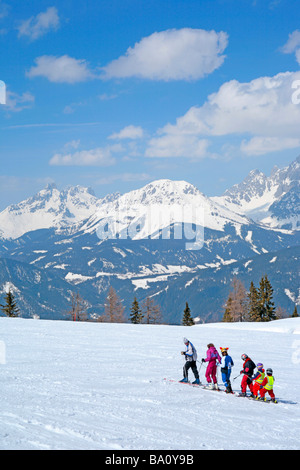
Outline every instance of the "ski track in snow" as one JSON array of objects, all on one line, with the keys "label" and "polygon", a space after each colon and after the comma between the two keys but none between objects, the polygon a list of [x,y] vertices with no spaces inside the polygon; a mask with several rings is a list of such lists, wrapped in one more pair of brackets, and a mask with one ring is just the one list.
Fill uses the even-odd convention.
[{"label": "ski track in snow", "polygon": [[[1,396],[0,427],[0,449],[18,449],[54,450],[63,449],[144,450],[243,449],[300,449],[300,376],[299,372],[300,354],[300,319],[282,320],[268,324],[226,324],[200,325],[193,327],[79,323],[0,318],[0,340],[6,345],[6,364],[0,364]],[[181,380],[184,361],[179,352],[185,348],[181,340],[185,335],[198,349],[198,360],[205,356],[207,343],[212,342],[218,347],[227,345],[235,363],[231,377],[237,376],[242,366],[241,353],[247,353],[256,363],[261,362],[274,370],[276,396],[292,403],[267,404],[165,381],[164,377]],[[233,382],[233,389],[239,391],[240,378]],[[201,366],[200,376],[203,383],[205,369]]]}]

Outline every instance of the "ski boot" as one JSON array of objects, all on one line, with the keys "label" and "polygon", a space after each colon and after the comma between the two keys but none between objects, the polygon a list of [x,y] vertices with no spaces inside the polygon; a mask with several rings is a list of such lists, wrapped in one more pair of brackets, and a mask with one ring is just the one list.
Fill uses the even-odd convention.
[{"label": "ski boot", "polygon": [[215,388],[214,384],[210,383],[205,387],[209,390],[214,390]]},{"label": "ski boot", "polygon": [[182,383],[188,383],[188,378],[184,377],[183,379],[178,382]]},{"label": "ski boot", "polygon": [[191,383],[194,385],[200,385],[200,381],[198,377],[196,380]]}]

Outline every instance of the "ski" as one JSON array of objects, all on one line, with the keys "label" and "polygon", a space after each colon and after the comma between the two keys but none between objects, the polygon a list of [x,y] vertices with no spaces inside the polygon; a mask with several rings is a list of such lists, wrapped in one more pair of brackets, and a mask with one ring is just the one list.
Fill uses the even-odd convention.
[{"label": "ski", "polygon": [[245,396],[241,394],[238,394],[238,397],[245,398],[247,398],[249,400],[258,402],[263,403],[272,403],[277,404],[278,402],[277,398],[275,401],[268,399],[261,400],[255,397],[253,397],[249,395],[247,397],[247,395]]},{"label": "ski", "polygon": [[202,386],[203,388],[203,384],[199,383],[201,384],[194,384],[191,382],[190,381],[186,382],[182,382],[174,379],[169,379],[165,378],[162,380],[169,382],[175,383],[179,383],[184,385],[188,385],[201,388]]},{"label": "ski", "polygon": [[259,400],[249,395],[244,396],[239,392],[237,392],[227,393],[226,390],[220,389],[211,389],[209,388],[205,385],[201,383],[199,384],[194,384],[191,382],[182,382],[178,380],[165,378],[164,377],[163,381],[167,382],[180,384],[187,385],[198,388],[208,391],[219,392],[226,393],[226,395],[232,395],[236,397],[245,398],[249,400],[254,401],[261,403],[285,404],[292,404],[296,406],[297,402],[281,399],[276,399],[274,402],[270,399],[263,400]]},{"label": "ski", "polygon": [[163,380],[168,382],[175,383],[179,383],[185,385],[189,385],[195,387],[200,388],[203,390],[218,392],[222,392],[227,394],[228,395],[238,395],[237,392],[233,392],[227,393],[226,390],[218,389],[213,389],[209,388],[205,385],[201,383],[199,384],[194,384],[188,381],[189,382],[182,382],[174,379],[170,379],[164,378]]}]

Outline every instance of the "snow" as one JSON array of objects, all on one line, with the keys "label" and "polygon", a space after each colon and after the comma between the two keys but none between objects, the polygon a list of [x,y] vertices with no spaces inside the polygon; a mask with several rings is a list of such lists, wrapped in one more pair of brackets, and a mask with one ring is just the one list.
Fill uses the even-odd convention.
[{"label": "snow", "polygon": [[[88,323],[0,318],[0,373],[1,377],[0,450],[84,449],[121,450],[272,449],[276,450],[299,449],[300,415],[300,318],[281,320],[269,323],[208,324],[191,327],[176,326]],[[235,363],[232,378],[238,375],[242,365],[241,354],[246,353],[256,362],[263,362],[266,367],[272,367],[276,378],[274,391],[277,397],[285,401],[276,405],[257,402],[224,394],[164,381],[164,377],[182,379],[183,359],[179,352],[183,349],[183,336],[190,339],[198,350],[198,358],[204,357],[207,343],[212,342],[218,347],[228,347]],[[233,382],[234,390],[239,390],[240,378]],[[204,381],[204,366],[199,375]]]},{"label": "snow", "polygon": [[72,283],[77,284],[79,284],[91,279],[93,279],[94,278],[90,276],[86,276],[79,274],[75,274],[71,272],[67,272],[69,273],[65,276],[65,280]]},{"label": "snow", "polygon": [[[129,237],[135,240],[151,238],[156,240],[161,234],[164,239],[170,238],[169,227],[174,224],[175,228],[174,238],[182,239],[182,224],[187,225],[183,230],[188,240],[197,236],[197,243],[201,244],[203,236],[200,226],[223,231],[226,224],[231,223],[239,230],[241,225],[248,224],[249,220],[244,216],[232,212],[225,207],[219,205],[203,194],[194,186],[184,181],[175,181],[164,179],[151,182],[139,190],[131,191],[121,196],[115,201],[102,205],[80,228],[84,233],[96,233],[101,240],[107,237],[109,232],[110,238],[125,238]],[[190,224],[195,224],[198,228],[197,234],[188,230]]]}]

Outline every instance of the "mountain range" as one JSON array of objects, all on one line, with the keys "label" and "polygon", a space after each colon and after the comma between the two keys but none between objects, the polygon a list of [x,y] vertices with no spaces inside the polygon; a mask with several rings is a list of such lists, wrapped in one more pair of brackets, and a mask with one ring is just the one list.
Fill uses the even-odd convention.
[{"label": "mountain range", "polygon": [[78,291],[87,302],[89,315],[101,315],[108,288],[111,284],[120,295],[128,312],[134,295],[141,301],[150,295],[161,305],[164,322],[180,323],[185,301],[189,301],[194,316],[199,316],[202,321],[218,321],[223,313],[223,304],[228,295],[233,275],[239,276],[248,288],[251,280],[257,283],[262,275],[268,274],[274,289],[274,299],[277,304],[289,311],[300,301],[299,281],[300,195],[300,156],[284,169],[274,168],[269,177],[255,169],[240,183],[227,190],[222,197],[207,197],[193,185],[184,181],[159,180],[125,194],[115,193],[99,199],[91,189],[78,186],[60,190],[52,184],[25,201],[8,207],[0,213],[0,294],[10,289],[14,291],[24,317],[62,318],[69,307],[71,294]]}]

